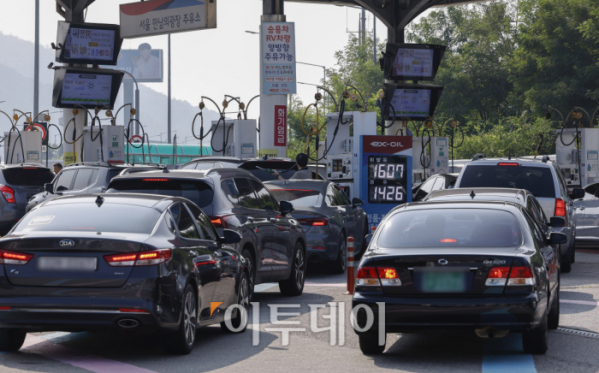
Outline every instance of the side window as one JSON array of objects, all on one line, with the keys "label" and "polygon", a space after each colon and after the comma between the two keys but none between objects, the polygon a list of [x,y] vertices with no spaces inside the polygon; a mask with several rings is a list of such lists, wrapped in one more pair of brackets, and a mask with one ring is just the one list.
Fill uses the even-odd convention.
[{"label": "side window", "polygon": [[540,247],[544,246],[544,244],[543,233],[535,222],[530,213],[526,210],[525,209],[524,214],[524,215],[527,221],[528,225],[535,240],[539,246]]},{"label": "side window", "polygon": [[197,163],[192,163],[190,164],[184,165],[184,166],[180,168],[182,169],[196,169]]},{"label": "side window", "polygon": [[558,185],[559,185],[562,196],[568,196],[568,192],[567,185],[564,179],[560,169],[558,167],[554,167],[553,172],[557,175]]},{"label": "side window", "polygon": [[251,180],[251,184],[252,184],[258,197],[259,203],[262,209],[274,211],[278,211],[278,204],[275,203],[273,198],[268,190],[264,186],[264,185],[259,182],[255,180]]},{"label": "side window", "polygon": [[75,177],[77,170],[67,170],[62,172],[58,178],[57,182],[55,184],[55,191],[60,191],[71,190],[71,186],[72,182]]},{"label": "side window", "polygon": [[91,177],[89,183],[89,185],[91,185],[95,183],[97,179],[99,172],[97,169],[94,169]]},{"label": "side window", "polygon": [[181,206],[179,219],[178,226],[179,231],[182,237],[190,239],[200,239],[200,236],[194,223],[194,219],[191,216],[187,209]]},{"label": "side window", "polygon": [[87,187],[90,183],[90,179],[92,175],[94,170],[85,168],[79,170],[76,176],[75,181],[73,188],[73,190],[81,190]]},{"label": "side window", "polygon": [[254,209],[259,209],[260,206],[248,179],[234,178],[236,179],[226,179],[221,182],[221,187],[227,199],[237,208],[242,207]]},{"label": "side window", "polygon": [[336,206],[336,201],[333,189],[331,188],[333,187],[329,187],[328,189],[327,187],[326,197],[326,201],[328,206]]},{"label": "side window", "polygon": [[177,233],[176,226],[172,216],[171,213],[167,212],[164,216],[165,222],[169,231],[176,235]]},{"label": "side window", "polygon": [[446,180],[444,177],[440,176],[441,177],[437,177],[437,181],[434,185],[432,191],[441,190],[445,188],[445,184]]},{"label": "side window", "polygon": [[533,213],[538,219],[540,223],[545,225],[549,222],[540,205],[536,199],[532,198],[530,198],[533,208]]},{"label": "side window", "polygon": [[351,205],[350,201],[349,200],[343,192],[344,191],[341,191],[339,187],[335,185],[334,187],[333,185],[333,191],[335,195],[336,205],[340,206]]},{"label": "side window", "polygon": [[195,206],[187,203],[187,206],[191,212],[196,221],[196,222],[200,229],[201,238],[209,240],[217,240],[217,235],[212,224],[207,216],[199,209]]},{"label": "side window", "polygon": [[179,203],[173,205],[170,210],[175,223],[177,223],[179,220],[180,213],[181,209],[181,207]]},{"label": "side window", "polygon": [[424,182],[420,188],[421,191],[427,194],[431,192],[433,189],[435,182],[437,179],[436,177],[432,177],[430,178]]}]

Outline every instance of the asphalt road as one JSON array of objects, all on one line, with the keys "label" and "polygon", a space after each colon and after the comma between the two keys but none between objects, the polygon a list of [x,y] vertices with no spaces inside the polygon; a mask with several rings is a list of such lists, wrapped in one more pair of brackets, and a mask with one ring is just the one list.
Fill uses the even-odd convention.
[{"label": "asphalt road", "polygon": [[[102,373],[125,372],[130,373],[171,372],[297,372],[314,371],[337,372],[368,372],[393,370],[403,372],[445,372],[449,371],[470,372],[595,372],[599,371],[599,254],[599,249],[579,251],[572,273],[562,275],[560,330],[550,332],[550,348],[545,356],[534,356],[523,353],[520,334],[512,334],[502,339],[484,340],[469,332],[451,333],[388,335],[385,354],[375,357],[363,356],[349,322],[350,295],[344,295],[344,276],[326,275],[313,270],[308,275],[304,294],[296,299],[280,296],[277,285],[261,285],[254,301],[260,304],[259,311],[250,316],[250,328],[241,335],[224,334],[218,326],[200,329],[194,350],[189,356],[173,356],[164,354],[158,337],[135,337],[105,334],[75,333],[37,333],[28,335],[25,347],[15,353],[0,354],[0,372],[84,372],[89,371]],[[334,333],[328,331],[312,332],[313,328],[330,326],[331,311],[336,316]],[[278,308],[279,313],[291,313],[271,320],[272,309]],[[284,341],[283,333],[274,329],[296,330],[289,333],[288,341]],[[272,321],[293,323],[283,325]]]}]

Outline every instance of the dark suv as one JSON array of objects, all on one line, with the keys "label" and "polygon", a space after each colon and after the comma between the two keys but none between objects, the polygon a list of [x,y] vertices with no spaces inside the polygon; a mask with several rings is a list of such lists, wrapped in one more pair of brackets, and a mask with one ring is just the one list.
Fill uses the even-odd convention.
[{"label": "dark suv", "polygon": [[[94,193],[100,193],[106,190],[111,179],[124,171],[129,172],[138,172],[162,168],[157,165],[113,165],[106,163],[75,163],[67,166],[53,179],[46,179],[41,185],[45,190],[30,197],[26,207],[26,211],[30,210],[34,207],[43,202],[64,195],[76,195]],[[45,186],[44,183],[50,183]],[[39,186],[36,191],[40,190]]]},{"label": "dark suv", "polygon": [[213,225],[220,231],[225,228],[239,232],[244,239],[235,247],[249,262],[252,285],[268,282],[279,282],[280,291],[286,295],[299,295],[303,292],[306,263],[306,237],[304,229],[290,214],[294,207],[288,202],[278,203],[261,181],[245,170],[225,168],[216,168],[207,170],[199,170],[151,171],[117,176],[110,182],[108,192],[146,193],[185,197],[200,207],[210,218]]},{"label": "dark suv", "polygon": [[43,189],[44,184],[52,181],[54,174],[50,169],[38,164],[19,164],[17,165],[4,165],[0,166],[0,188],[3,198],[0,198],[0,235],[4,235],[25,214],[27,202],[33,195]]}]

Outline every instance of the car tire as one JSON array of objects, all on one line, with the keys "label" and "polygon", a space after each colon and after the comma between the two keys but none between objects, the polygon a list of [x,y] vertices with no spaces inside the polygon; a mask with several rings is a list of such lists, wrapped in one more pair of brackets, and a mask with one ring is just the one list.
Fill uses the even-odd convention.
[{"label": "car tire", "polygon": [[[359,341],[359,347],[363,354],[368,355],[375,355],[382,354],[386,348],[384,343],[381,347],[378,342],[378,332],[368,332],[366,333],[358,335]],[[385,338],[384,342],[386,342],[386,334],[384,338]]]},{"label": "car tire", "polygon": [[26,332],[20,329],[0,329],[0,351],[5,352],[14,352],[19,350],[22,346],[26,337]]},{"label": "car tire", "polygon": [[531,354],[545,354],[548,348],[548,313],[545,314],[541,321],[540,325],[533,329],[532,330],[523,332],[522,341],[523,339],[523,348],[524,352]]},{"label": "car tire", "polygon": [[251,252],[247,249],[244,249],[242,252],[243,257],[247,260],[248,264],[249,274],[250,274],[249,278],[250,298],[249,297],[250,303],[252,300],[254,295],[255,277],[256,270],[254,257]]},{"label": "car tire", "polygon": [[[250,298],[249,299],[250,292],[250,284],[249,279],[246,273],[243,273],[240,278],[239,284],[238,299],[238,305],[242,306],[245,310],[247,316],[249,312]],[[237,330],[240,326],[242,322],[242,318],[240,310],[238,311],[236,317],[231,319],[231,325],[234,329],[229,329],[225,322],[221,322],[220,324],[223,331],[231,333],[242,333],[246,331],[248,322],[246,321],[245,325],[242,330]]]},{"label": "car tire", "polygon": [[560,316],[560,298],[559,293],[560,289],[560,285],[558,283],[558,286],[556,290],[556,299],[554,300],[554,304],[551,306],[548,317],[548,329],[552,330],[556,330],[559,326]]},{"label": "car tire", "polygon": [[177,331],[166,335],[164,339],[164,348],[168,353],[180,355],[187,355],[192,351],[195,340],[197,327],[197,305],[196,296],[191,285],[188,284],[185,289],[182,304],[182,314],[180,324]]},{"label": "car tire", "polygon": [[337,256],[335,260],[329,263],[329,272],[336,274],[341,274],[345,273],[347,266],[347,246],[345,237],[343,236],[342,242],[340,244]]},{"label": "car tire", "polygon": [[287,279],[279,282],[280,291],[283,295],[290,296],[297,296],[302,295],[305,281],[306,261],[303,247],[300,242],[296,242],[293,258],[291,265],[290,277]]}]

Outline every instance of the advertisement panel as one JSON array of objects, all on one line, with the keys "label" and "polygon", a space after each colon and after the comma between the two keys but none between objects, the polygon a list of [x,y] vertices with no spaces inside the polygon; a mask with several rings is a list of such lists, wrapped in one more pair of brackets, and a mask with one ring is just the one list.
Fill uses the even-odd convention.
[{"label": "advertisement panel", "polygon": [[294,23],[284,22],[264,22],[261,26],[261,71],[263,83],[263,94],[297,94],[296,71],[295,40]]},{"label": "advertisement panel", "polygon": [[274,146],[287,146],[287,107],[284,105],[275,105],[275,137]]}]

